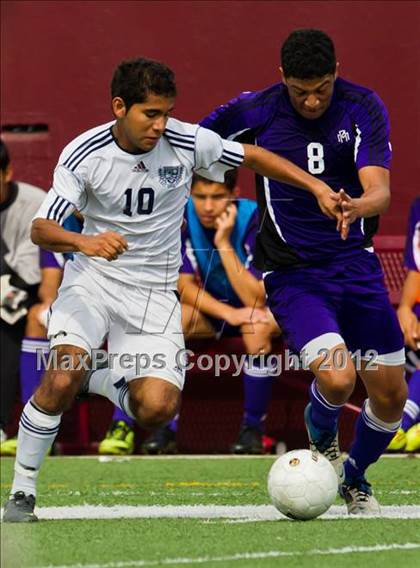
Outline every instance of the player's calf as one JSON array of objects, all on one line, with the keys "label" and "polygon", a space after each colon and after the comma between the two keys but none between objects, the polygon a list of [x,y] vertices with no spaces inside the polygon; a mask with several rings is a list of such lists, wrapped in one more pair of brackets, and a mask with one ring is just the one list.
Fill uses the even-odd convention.
[{"label": "player's calf", "polygon": [[310,388],[310,404],[306,407],[304,417],[311,450],[323,454],[333,465],[340,483],[344,480],[344,470],[338,438],[338,419],[343,406],[350,396],[354,388],[356,380],[356,372],[344,344],[339,344],[328,351],[327,356],[316,357],[310,364],[310,368],[316,377]]},{"label": "player's calf", "polygon": [[392,422],[400,419],[402,415],[407,398],[408,390],[406,382],[403,380],[397,385],[389,386],[384,384],[382,390],[373,392],[370,389],[369,396],[370,403],[376,415],[383,420],[388,422]]}]

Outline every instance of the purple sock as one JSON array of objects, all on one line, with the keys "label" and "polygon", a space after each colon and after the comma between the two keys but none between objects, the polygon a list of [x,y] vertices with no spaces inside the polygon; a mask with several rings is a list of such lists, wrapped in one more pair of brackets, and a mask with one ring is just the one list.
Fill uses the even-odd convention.
[{"label": "purple sock", "polygon": [[402,423],[401,427],[405,432],[411,428],[418,420],[420,412],[420,369],[414,372],[408,384],[408,397],[404,409],[403,414]]},{"label": "purple sock", "polygon": [[374,415],[369,403],[369,398],[364,403],[362,411],[357,419],[355,431],[355,437],[349,453],[349,457],[344,464],[346,479],[356,477],[362,476],[369,465],[377,461],[385,450],[400,426],[400,421],[392,423],[387,423],[381,420]]},{"label": "purple sock", "polygon": [[167,425],[167,426],[172,432],[176,433],[178,429],[179,414],[177,414]]},{"label": "purple sock", "polygon": [[[45,369],[41,357],[37,357],[37,354],[43,354],[47,359],[49,351],[49,341],[43,338],[23,337],[20,359],[20,376],[21,398],[22,402],[26,404],[33,394],[40,382]],[[39,368],[36,367],[39,363]]]},{"label": "purple sock", "polygon": [[135,420],[127,415],[124,411],[119,408],[119,407],[115,406],[113,415],[112,420],[113,421],[118,421],[122,420],[123,421],[131,427],[134,427],[135,423]]},{"label": "purple sock", "polygon": [[311,412],[311,419],[314,426],[319,430],[336,431],[338,426],[338,418],[343,405],[335,405],[329,402],[319,391],[317,386],[316,379],[314,379],[310,388]]},{"label": "purple sock", "polygon": [[244,425],[264,431],[264,423],[271,397],[273,381],[272,370],[267,365],[265,361],[267,357],[259,356],[250,356],[244,367],[243,375],[244,393],[244,417],[243,421]]}]

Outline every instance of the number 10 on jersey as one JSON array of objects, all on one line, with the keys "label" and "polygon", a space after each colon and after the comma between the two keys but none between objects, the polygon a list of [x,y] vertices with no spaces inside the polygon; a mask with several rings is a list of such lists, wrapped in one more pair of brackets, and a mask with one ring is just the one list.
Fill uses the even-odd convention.
[{"label": "number 10 on jersey", "polygon": [[[137,196],[137,205],[134,204],[137,214],[142,215],[147,215],[151,213],[153,209],[155,192],[152,188],[145,187],[139,189],[136,196],[134,194],[134,200]],[[133,193],[134,193],[132,188],[128,188],[124,193],[126,198],[125,205],[123,212],[126,215],[131,217],[133,213],[132,208],[133,208]]]}]

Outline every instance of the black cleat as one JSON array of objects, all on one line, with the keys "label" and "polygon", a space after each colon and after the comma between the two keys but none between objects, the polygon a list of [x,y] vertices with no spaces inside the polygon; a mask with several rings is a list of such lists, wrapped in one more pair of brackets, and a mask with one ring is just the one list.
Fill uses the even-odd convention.
[{"label": "black cleat", "polygon": [[176,439],[176,433],[167,426],[162,426],[154,431],[151,436],[142,446],[143,452],[148,455],[177,454]]},{"label": "black cleat", "polygon": [[35,497],[32,495],[25,495],[23,491],[18,491],[5,503],[3,515],[3,522],[35,522],[39,520],[34,513],[35,503]]},{"label": "black cleat", "polygon": [[241,429],[237,440],[231,447],[231,453],[236,454],[249,454],[258,455],[264,453],[263,441],[263,437],[261,432],[256,428],[250,426],[244,425]]}]

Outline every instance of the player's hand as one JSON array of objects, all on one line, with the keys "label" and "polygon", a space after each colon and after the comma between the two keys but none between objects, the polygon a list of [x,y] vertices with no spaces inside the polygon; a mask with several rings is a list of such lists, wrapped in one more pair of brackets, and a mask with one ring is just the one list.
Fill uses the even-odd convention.
[{"label": "player's hand", "polygon": [[418,321],[416,316],[409,306],[401,306],[397,311],[399,322],[404,335],[405,344],[415,351],[418,349],[417,345],[420,340],[419,329]]},{"label": "player's hand", "polygon": [[342,188],[338,194],[339,198],[339,202],[342,212],[342,219],[337,221],[337,229],[340,233],[342,239],[346,240],[349,234],[350,226],[358,217],[358,199],[354,199],[349,196]]},{"label": "player's hand", "polygon": [[78,242],[78,250],[87,256],[91,256],[102,257],[109,261],[116,260],[120,254],[124,253],[127,250],[128,246],[126,239],[116,232],[108,231],[94,236],[86,235],[80,235],[80,239]]},{"label": "player's hand", "polygon": [[236,221],[237,213],[237,208],[232,202],[221,215],[215,219],[216,232],[214,236],[214,244],[217,248],[221,248],[225,245],[230,243],[230,237],[234,227]]},{"label": "player's hand", "polygon": [[257,308],[246,307],[240,308],[230,308],[225,317],[225,319],[230,325],[235,326],[240,326],[244,324],[269,323],[269,319],[267,314],[265,310]]},{"label": "player's hand", "polygon": [[342,218],[342,211],[340,205],[340,200],[339,195],[327,186],[321,191],[315,194],[319,206],[321,210],[328,218],[337,220],[337,223],[341,222]]}]

